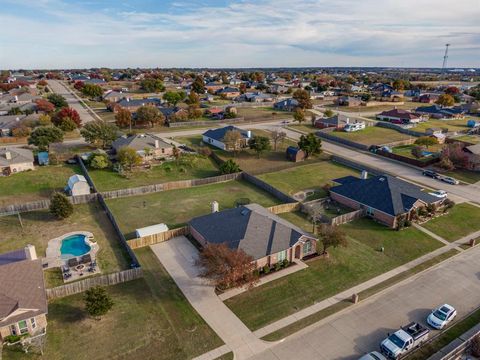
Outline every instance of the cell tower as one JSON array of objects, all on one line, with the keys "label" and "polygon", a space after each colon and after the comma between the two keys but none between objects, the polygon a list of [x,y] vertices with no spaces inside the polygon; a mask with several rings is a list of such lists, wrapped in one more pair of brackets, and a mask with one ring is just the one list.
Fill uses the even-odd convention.
[{"label": "cell tower", "polygon": [[443,59],[442,72],[445,71],[446,65],[447,65],[448,55],[448,51],[450,44],[446,44],[445,47],[446,45],[445,53]]}]

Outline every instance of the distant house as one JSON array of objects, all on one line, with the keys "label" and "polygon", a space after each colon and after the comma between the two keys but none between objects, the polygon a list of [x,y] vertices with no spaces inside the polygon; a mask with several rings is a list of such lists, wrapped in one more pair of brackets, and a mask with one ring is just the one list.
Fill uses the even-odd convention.
[{"label": "distant house", "polygon": [[297,147],[291,146],[289,146],[286,150],[286,155],[287,159],[291,161],[296,162],[304,161],[306,157],[306,156],[305,152]]},{"label": "distant house", "polygon": [[70,177],[68,181],[66,186],[65,191],[68,195],[75,196],[86,195],[90,194],[90,186],[87,181],[85,177],[83,175],[75,174]]},{"label": "distant house", "polygon": [[115,112],[120,108],[126,109],[132,112],[134,112],[139,108],[143,106],[158,106],[162,104],[161,100],[157,98],[134,99],[125,97],[110,105],[109,108]]},{"label": "distant house", "polygon": [[361,99],[355,97],[347,96],[341,96],[337,98],[335,102],[337,106],[350,106],[348,107],[355,106],[360,106],[362,103]]},{"label": "distant house", "polygon": [[424,106],[416,108],[415,112],[421,114],[427,115],[434,118],[441,119],[453,119],[451,118],[459,119],[464,118],[465,111],[460,107],[452,107],[448,108],[439,106],[435,104],[430,106]]},{"label": "distant house", "polygon": [[217,95],[230,99],[234,98],[240,95],[240,92],[238,88],[229,87],[225,87],[225,88],[220,89],[217,91],[216,92]]},{"label": "distant house", "polygon": [[289,99],[286,99],[276,102],[273,106],[275,110],[286,111],[291,112],[295,110],[298,106],[299,105],[298,101],[292,98],[287,98]]},{"label": "distant house", "polygon": [[178,107],[179,106],[173,107],[166,107],[160,106],[162,107],[157,107],[164,116],[167,122],[168,122],[178,115],[182,115],[184,114],[187,118],[188,116],[188,111],[185,109]]},{"label": "distant house", "polygon": [[464,148],[463,150],[465,154],[466,159],[465,164],[466,162],[466,168],[473,171],[480,171],[480,144],[475,144],[477,145],[471,145]]},{"label": "distant house", "polygon": [[433,103],[439,99],[440,94],[428,93],[423,93],[425,94],[420,94],[413,98],[413,101],[423,103],[430,104],[428,103]]},{"label": "distant house", "polygon": [[224,143],[224,138],[227,132],[232,131],[237,131],[241,134],[241,138],[234,148],[243,148],[248,145],[248,141],[252,138],[252,134],[250,130],[244,130],[237,128],[233,126],[226,126],[226,127],[215,129],[211,129],[202,134],[202,141],[207,144],[214,146],[223,150],[229,151],[233,150],[233,147],[230,147]]},{"label": "distant house", "polygon": [[174,146],[158,136],[151,134],[136,134],[129,136],[124,135],[118,138],[112,143],[112,147],[117,154],[122,147],[127,147],[135,149],[138,154],[146,161],[170,157],[173,155],[173,150]]},{"label": "distant house", "polygon": [[106,101],[113,102],[117,102],[122,99],[126,98],[130,95],[129,94],[121,92],[115,91],[107,91],[103,96],[103,100]]},{"label": "distant house", "polygon": [[214,93],[223,88],[225,86],[221,83],[217,82],[208,82],[205,86],[205,90],[206,88],[207,92],[211,92]]},{"label": "distant house", "polygon": [[341,114],[337,114],[329,118],[320,118],[314,121],[314,126],[321,129],[326,128],[334,128],[340,130],[344,129],[345,126],[350,123],[364,123],[362,120],[352,117]]},{"label": "distant house", "polygon": [[6,115],[4,116],[0,116],[0,137],[11,136],[12,134],[12,130],[21,124],[22,120],[26,118],[26,116],[24,115]]},{"label": "distant house", "polygon": [[431,204],[439,205],[443,200],[423,192],[421,188],[413,184],[389,175],[384,175],[367,177],[365,172],[361,178],[349,176],[334,180],[334,182],[341,184],[330,189],[331,198],[336,201],[344,205],[353,209],[363,209],[366,215],[392,228],[396,228],[398,224],[398,220],[402,217],[406,220],[410,220],[416,210]]},{"label": "distant house", "polygon": [[406,110],[400,109],[391,109],[393,110],[384,111],[377,115],[377,119],[390,122],[403,124],[416,123],[420,122],[421,118],[417,115]]},{"label": "distant house", "polygon": [[37,258],[35,247],[31,245],[27,245],[24,249],[2,254],[0,254],[0,343],[7,337],[11,335],[17,336],[22,335],[28,335],[33,336],[46,333],[47,324],[46,315],[48,311],[47,296],[46,298],[43,269],[41,260]]},{"label": "distant house", "polygon": [[254,92],[252,93],[247,93],[243,95],[243,100],[249,102],[259,103],[260,102],[269,102],[274,100],[274,96],[269,94],[265,94],[260,92]]},{"label": "distant house", "polygon": [[0,148],[0,174],[7,175],[30,170],[34,170],[34,158],[33,154],[31,150],[13,147],[7,148]]},{"label": "distant house", "polygon": [[285,260],[292,261],[296,259],[302,259],[316,253],[316,239],[312,236],[286,220],[272,213],[258,204],[251,204],[210,214],[192,219],[189,223],[190,234],[202,246],[209,244],[220,244],[224,243],[233,250],[240,249],[252,257],[257,268],[274,265],[278,262]]}]

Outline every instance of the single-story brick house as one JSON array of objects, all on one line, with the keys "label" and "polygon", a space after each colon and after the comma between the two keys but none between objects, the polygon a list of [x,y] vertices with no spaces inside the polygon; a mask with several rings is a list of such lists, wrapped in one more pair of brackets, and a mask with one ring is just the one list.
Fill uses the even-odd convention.
[{"label": "single-story brick house", "polygon": [[480,171],[480,144],[476,144],[474,145],[466,146],[463,150],[465,154],[466,160],[465,162],[468,169],[474,171]]},{"label": "single-story brick house", "polygon": [[314,126],[321,129],[325,128],[329,128],[331,127],[340,130],[344,128],[347,124],[352,123],[363,122],[362,120],[343,115],[344,114],[337,114],[333,116],[328,118],[320,118],[316,120],[315,121]]},{"label": "single-story brick house", "polygon": [[7,175],[24,171],[34,170],[34,156],[32,150],[12,147],[8,148],[6,147],[1,149],[0,150],[0,174]]},{"label": "single-story brick house", "polygon": [[248,145],[248,141],[252,138],[252,132],[249,130],[243,130],[232,125],[221,128],[215,129],[211,129],[202,134],[202,141],[207,144],[214,146],[223,150],[227,151],[234,150],[228,147],[224,142],[224,138],[227,132],[232,131],[237,131],[240,133],[241,137],[238,143],[235,147],[237,149],[246,147]]},{"label": "single-story brick house", "polygon": [[240,91],[238,88],[230,87],[227,87],[220,89],[215,93],[220,96],[224,96],[226,98],[231,99],[236,97],[240,95]]},{"label": "single-story brick house", "polygon": [[125,135],[118,138],[112,143],[112,147],[116,153],[123,147],[129,147],[135,149],[140,156],[146,161],[169,157],[173,155],[173,148],[174,146],[156,135],[150,134],[138,134],[134,135],[128,136]]},{"label": "single-story brick house", "polygon": [[45,333],[47,325],[46,316],[48,309],[41,259],[37,259],[35,247],[31,245],[27,245],[24,249],[2,254],[0,254],[0,344],[7,336],[14,335],[21,335],[28,334],[33,336],[39,334]]},{"label": "single-story brick house", "polygon": [[339,106],[359,106],[362,104],[362,100],[359,98],[348,96],[341,96],[336,99],[335,104]]},{"label": "single-story brick house", "polygon": [[283,260],[293,261],[295,259],[301,259],[316,253],[316,238],[257,204],[251,204],[210,214],[192,219],[189,223],[190,233],[200,245],[205,246],[210,243],[215,244],[225,243],[232,249],[240,249],[252,257],[257,267],[272,266]]},{"label": "single-story brick house", "polygon": [[449,108],[440,106],[435,104],[430,106],[424,106],[416,108],[415,112],[421,114],[440,119],[450,119],[454,118],[456,119],[460,119],[464,118],[465,111],[460,107],[455,106]]},{"label": "single-story brick house", "polygon": [[288,98],[277,102],[273,106],[275,110],[286,111],[291,112],[295,110],[298,106],[299,104],[297,100],[292,98]]},{"label": "single-story brick house", "polygon": [[417,123],[421,121],[421,117],[416,114],[412,113],[409,111],[401,109],[391,109],[393,110],[384,111],[380,113],[375,117],[380,120],[387,121],[397,123],[409,124],[410,123]]},{"label": "single-story brick house", "polygon": [[369,177],[364,173],[361,179],[353,176],[347,176],[333,181],[341,185],[335,186],[330,189],[330,195],[332,199],[346,206],[356,210],[361,209],[365,211],[366,215],[392,228],[396,228],[400,217],[405,217],[406,220],[410,220],[414,212],[420,208],[425,207],[429,204],[440,205],[444,200],[430,195],[417,186],[389,175],[384,175]]}]

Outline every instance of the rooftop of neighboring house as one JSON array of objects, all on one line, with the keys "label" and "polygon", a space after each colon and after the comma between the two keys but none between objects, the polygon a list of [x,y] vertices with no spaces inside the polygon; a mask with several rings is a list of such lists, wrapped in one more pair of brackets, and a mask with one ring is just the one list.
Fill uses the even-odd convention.
[{"label": "rooftop of neighboring house", "polygon": [[129,147],[134,149],[140,151],[147,149],[164,148],[170,148],[174,146],[172,145],[161,138],[155,135],[151,134],[137,134],[135,135],[127,136],[125,135],[118,138],[112,143],[112,147],[117,151],[123,147]]},{"label": "rooftop of neighboring house", "polygon": [[365,206],[373,208],[393,216],[399,215],[409,211],[418,199],[425,203],[435,203],[440,199],[421,191],[423,190],[418,186],[389,175],[381,175],[363,179],[351,176],[335,179],[334,182],[341,184],[330,188],[331,192],[353,200]]},{"label": "rooftop of neighboring house", "polygon": [[411,111],[400,109],[391,109],[393,110],[384,111],[379,114],[379,115],[391,117],[396,117],[404,119],[415,119],[419,117],[415,114],[410,112]]},{"label": "rooftop of neighboring house", "polygon": [[232,93],[239,92],[239,89],[238,88],[230,87],[226,87],[224,88],[219,90],[218,92],[219,94],[226,93]]},{"label": "rooftop of neighboring house", "polygon": [[480,155],[480,144],[474,144],[476,145],[467,146],[465,149],[469,152],[476,155]]},{"label": "rooftop of neighboring house", "polygon": [[241,129],[231,125],[222,128],[212,129],[210,129],[203,133],[203,135],[215,140],[220,141],[222,141],[225,135],[228,131],[238,131],[241,135],[244,138],[248,139],[252,136],[249,136],[249,132]]},{"label": "rooftop of neighboring house", "polygon": [[217,244],[225,243],[232,249],[240,249],[255,259],[259,259],[271,254],[277,253],[287,249],[295,245],[302,236],[313,237],[298,227],[272,213],[258,204],[247,205],[202,216],[192,219],[189,223],[193,228],[205,238],[207,242]]},{"label": "rooftop of neighboring house", "polygon": [[138,107],[150,104],[159,105],[163,102],[160,99],[156,98],[137,99],[133,99],[126,97],[117,101],[117,104],[123,107]]},{"label": "rooftop of neighboring house", "polygon": [[416,111],[419,112],[435,114],[460,114],[464,112],[464,110],[460,107],[452,107],[448,108],[442,107],[436,104],[435,104],[428,106],[424,106],[416,108]]},{"label": "rooftop of neighboring house", "polygon": [[354,117],[348,116],[341,114],[337,114],[333,116],[328,118],[320,118],[316,120],[316,122],[338,126],[343,125],[350,123],[363,122],[361,119],[358,119]]},{"label": "rooftop of neighboring house", "polygon": [[26,115],[7,115],[3,116],[0,116],[0,129],[11,129],[15,127],[19,124],[20,124],[23,119],[26,118]]},{"label": "rooftop of neighboring house", "polygon": [[[7,253],[0,254],[0,327],[8,325],[28,318],[47,313],[48,309],[41,260],[36,258],[36,254],[30,259],[27,255],[27,250],[23,249]],[[18,314],[14,313],[18,310]]]},{"label": "rooftop of neighboring house", "polygon": [[34,159],[33,153],[31,150],[27,149],[8,147],[10,148],[0,148],[0,167],[10,166],[11,165],[24,163],[29,162],[33,163]]}]

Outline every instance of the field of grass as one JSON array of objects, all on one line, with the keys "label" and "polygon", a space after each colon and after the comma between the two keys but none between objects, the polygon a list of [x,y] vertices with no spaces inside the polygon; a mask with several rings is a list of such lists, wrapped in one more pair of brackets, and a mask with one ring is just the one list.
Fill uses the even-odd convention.
[{"label": "field of grass", "polygon": [[128,188],[174,181],[198,178],[203,178],[220,175],[220,173],[214,162],[210,158],[203,156],[184,155],[179,161],[178,166],[176,161],[166,162],[161,165],[155,166],[147,170],[139,170],[128,176],[128,178],[119,174],[119,173],[109,169],[101,170],[89,170],[91,177],[99,191],[107,191]]},{"label": "field of grass", "polygon": [[302,124],[295,123],[291,124],[288,125],[288,128],[302,132],[307,133],[315,133],[320,130],[319,129],[306,122]]},{"label": "field of grass", "polygon": [[[349,243],[347,247],[329,250],[330,258],[320,258],[308,262],[308,268],[258,287],[229,299],[225,303],[250,329],[255,330],[283,317],[287,316],[315,303],[381,274],[442,246],[439,242],[416,229],[411,228],[398,232],[391,230],[368,219],[362,219],[342,226],[349,236]],[[386,248],[384,254],[378,250],[382,245]]]},{"label": "field of grass", "polygon": [[[418,159],[412,155],[412,149],[417,145],[413,144],[411,145],[404,145],[393,147],[392,150],[393,153],[399,155],[414,159],[421,161],[427,161],[431,159],[432,158],[431,156],[419,158]],[[434,153],[440,153],[443,147],[443,145],[437,144],[439,145],[430,146],[426,149],[424,150],[426,151]]]},{"label": "field of grass", "polygon": [[99,246],[98,263],[101,270],[105,273],[128,269],[130,261],[124,250],[121,246],[111,224],[97,202],[88,204],[75,205],[73,214],[70,218],[63,220],[56,220],[47,210],[21,213],[21,225],[17,216],[10,216],[0,217],[0,253],[16,250],[22,248],[28,244],[35,245],[38,257],[44,257],[47,246],[49,240],[67,233],[77,231],[89,231],[93,234]]},{"label": "field of grass", "polygon": [[3,351],[4,359],[68,359],[72,360],[107,359],[143,359],[176,360],[190,359],[222,345],[222,342],[190,305],[156,257],[148,247],[138,250],[137,255],[142,265],[144,278],[106,288],[114,301],[113,309],[99,321],[89,318],[85,311],[82,294],[75,295],[52,301],[49,305],[47,346],[43,357],[8,351]]},{"label": "field of grass", "polygon": [[3,206],[15,203],[20,203],[49,198],[52,192],[62,190],[67,184],[68,178],[77,172],[75,167],[64,165],[48,166],[36,167],[34,171],[28,171],[19,173],[6,177],[0,177],[0,206]]},{"label": "field of grass", "polygon": [[476,231],[480,230],[480,208],[476,206],[466,203],[458,204],[452,209],[450,209],[448,215],[441,216],[433,219],[422,225],[422,226],[449,241],[454,241]]},{"label": "field of grass", "polygon": [[237,117],[244,117],[246,121],[258,121],[269,120],[292,119],[292,113],[275,110],[270,107],[255,107],[257,108],[249,107],[237,107]]},{"label": "field of grass", "polygon": [[407,140],[412,137],[392,129],[384,128],[376,126],[370,126],[362,130],[354,132],[335,131],[328,133],[331,135],[348,140],[366,145],[378,145],[385,144],[393,142]]},{"label": "field of grass", "polygon": [[467,122],[467,119],[449,120],[430,119],[430,120],[420,123],[411,130],[422,132],[429,128],[448,128],[448,131],[464,131],[470,129],[466,126]]},{"label": "field of grass", "polygon": [[359,175],[358,171],[345,166],[328,161],[324,161],[316,163],[287,169],[281,171],[263,174],[258,176],[259,178],[287,194],[292,195],[300,191],[310,189],[314,189],[316,193],[316,198],[326,196],[326,192],[321,188],[326,184],[332,184],[331,180],[349,175]]},{"label": "field of grass", "polygon": [[278,204],[279,201],[260,189],[244,181],[230,181],[221,183],[161,192],[140,196],[112,199],[107,201],[122,231],[129,237],[133,237],[135,229],[159,223],[165,223],[171,228],[182,226],[194,217],[210,213],[211,201],[218,201],[221,210],[234,207],[237,200],[241,198],[247,198],[253,203],[257,203],[266,207]]},{"label": "field of grass", "polygon": [[476,135],[460,135],[462,136],[455,137],[454,140],[462,141],[472,143],[472,144],[476,144],[480,142],[480,136]]},{"label": "field of grass", "polygon": [[453,177],[457,179],[465,182],[471,184],[473,184],[479,181],[480,181],[480,172],[463,169],[454,169],[456,170],[448,171],[441,171],[442,174]]}]

